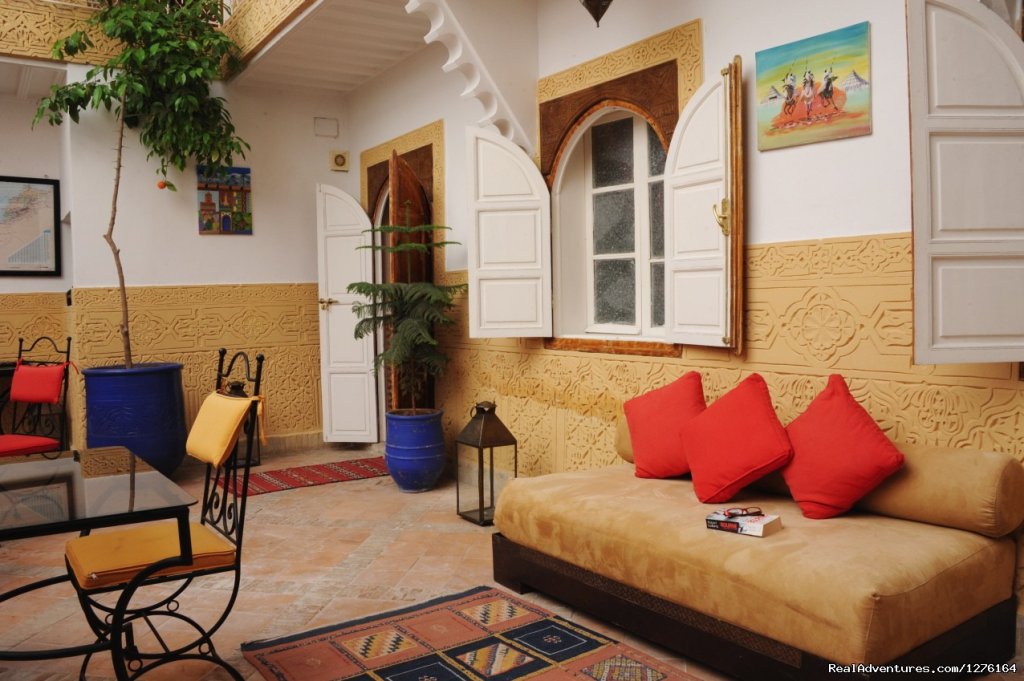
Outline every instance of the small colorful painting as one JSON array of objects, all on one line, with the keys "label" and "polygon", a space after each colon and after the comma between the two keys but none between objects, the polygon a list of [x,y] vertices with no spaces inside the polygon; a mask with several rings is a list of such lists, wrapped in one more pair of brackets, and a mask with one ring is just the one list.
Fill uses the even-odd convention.
[{"label": "small colorful painting", "polygon": [[251,168],[231,167],[225,169],[225,174],[219,177],[207,177],[202,166],[197,168],[198,225],[200,234],[223,234],[252,235]]},{"label": "small colorful painting", "polygon": [[765,50],[756,53],[756,68],[758,149],[762,151],[871,134],[870,22],[864,22],[837,30]]}]

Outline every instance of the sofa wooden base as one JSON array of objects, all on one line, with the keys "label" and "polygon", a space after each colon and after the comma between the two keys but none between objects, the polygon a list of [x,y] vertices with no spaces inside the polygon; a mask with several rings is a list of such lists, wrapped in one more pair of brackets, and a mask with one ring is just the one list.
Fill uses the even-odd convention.
[{"label": "sofa wooden base", "polygon": [[[539,591],[683,656],[741,679],[758,681],[838,678],[836,664],[793,647],[660,598],[510,541],[500,534],[494,534],[493,540],[494,577],[498,583],[518,593]],[[926,665],[936,670],[940,665],[962,665],[966,663],[995,663],[1007,661],[1014,656],[1016,641],[1016,600],[1012,597],[887,664],[913,667]],[[880,678],[892,672],[865,669],[847,678]],[[900,673],[899,678],[925,678],[931,675]],[[942,674],[943,678],[957,678],[955,674]]]}]

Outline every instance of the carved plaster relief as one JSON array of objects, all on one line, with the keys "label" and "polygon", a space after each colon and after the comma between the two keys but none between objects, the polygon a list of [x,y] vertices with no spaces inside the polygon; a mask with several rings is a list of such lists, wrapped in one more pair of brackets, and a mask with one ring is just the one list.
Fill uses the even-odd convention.
[{"label": "carved plaster relief", "polygon": [[50,336],[63,345],[63,340],[68,334],[68,310],[63,293],[28,293],[24,294],[0,294],[0,307],[3,311],[0,321],[0,361],[12,360],[17,357],[18,338],[23,337],[29,342],[40,336]]},{"label": "carved plaster relief", "polygon": [[[137,362],[181,362],[187,421],[190,425],[203,398],[213,389],[216,352],[221,346],[233,351],[262,352],[267,358],[265,369],[267,431],[270,436],[320,434],[319,341],[315,283],[162,287],[129,288],[134,355]],[[73,329],[75,361],[81,366],[115,365],[123,361],[117,329],[119,313],[115,289],[76,289],[73,293],[74,308]],[[77,410],[73,419],[73,442],[85,445],[84,410]],[[84,397],[82,380],[76,376],[72,383],[72,393],[78,401]]]},{"label": "carved plaster relief", "polygon": [[[5,0],[0,6],[0,54],[46,60],[52,60],[52,46],[56,41],[81,28],[93,10],[87,7],[78,7],[46,3],[39,0]],[[86,55],[69,61],[94,63],[107,60],[116,54],[115,45],[96,30],[90,34],[96,45]]]},{"label": "carved plaster relief", "polygon": [[[496,401],[501,418],[519,438],[523,474],[600,466],[615,460],[612,445],[618,403],[666,383],[692,369],[701,370],[708,402],[720,397],[751,371],[761,372],[769,384],[780,419],[787,424],[822,390],[829,373],[843,373],[857,398],[894,440],[1007,451],[1024,461],[1024,387],[1016,379],[1013,365],[916,366],[912,364],[911,241],[907,234],[764,245],[748,247],[747,348],[742,358],[709,349],[684,347],[680,358],[617,356],[544,349],[542,344],[525,341],[478,342],[466,336],[464,300],[457,327],[443,333],[443,342],[453,356],[449,377],[439,384],[438,401],[450,414],[466,415],[474,402],[484,399]],[[466,420],[460,416],[451,425],[458,426]]]},{"label": "carved plaster relief", "polygon": [[700,20],[694,20],[584,63],[540,79],[538,83],[538,104],[668,61],[677,61],[679,108],[681,111],[686,103],[703,81],[703,53]]}]

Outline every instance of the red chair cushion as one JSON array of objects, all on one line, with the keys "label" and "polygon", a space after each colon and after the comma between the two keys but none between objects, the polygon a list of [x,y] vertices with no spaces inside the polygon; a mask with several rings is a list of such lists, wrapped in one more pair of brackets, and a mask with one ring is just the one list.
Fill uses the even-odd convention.
[{"label": "red chair cushion", "polygon": [[672,383],[627,401],[623,405],[632,444],[636,476],[642,478],[665,478],[683,475],[690,470],[679,439],[682,424],[706,409],[700,373],[690,371]]},{"label": "red chair cushion", "polygon": [[51,438],[31,435],[13,434],[0,434],[0,457],[23,455],[56,451],[60,449],[58,440]]},{"label": "red chair cushion", "polygon": [[749,483],[787,464],[792,456],[792,449],[785,430],[777,418],[766,383],[760,375],[755,373],[745,379],[701,413],[682,425],[682,441],[691,469],[695,494],[703,503],[717,503],[727,501]]},{"label": "red chair cushion", "polygon": [[10,390],[10,399],[17,402],[38,403],[50,403],[55,404],[60,401],[64,376],[66,368],[66,364],[48,365],[32,365],[19,362],[15,369]]},{"label": "red chair cushion", "polygon": [[835,374],[828,379],[827,386],[810,404],[806,410],[789,424],[787,431],[794,450],[793,460],[781,471],[794,499],[806,517],[819,519],[833,517],[846,512],[860,499],[903,465],[904,457],[867,412],[853,397],[841,375]]}]

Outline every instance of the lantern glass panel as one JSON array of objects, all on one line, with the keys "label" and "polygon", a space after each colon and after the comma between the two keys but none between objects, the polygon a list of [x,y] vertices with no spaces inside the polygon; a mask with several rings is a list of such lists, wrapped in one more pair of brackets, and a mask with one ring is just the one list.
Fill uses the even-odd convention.
[{"label": "lantern glass panel", "polygon": [[457,510],[459,515],[468,520],[481,525],[489,525],[493,523],[495,502],[508,481],[516,477],[517,449],[515,445],[488,447],[475,447],[462,443],[457,444]]}]

